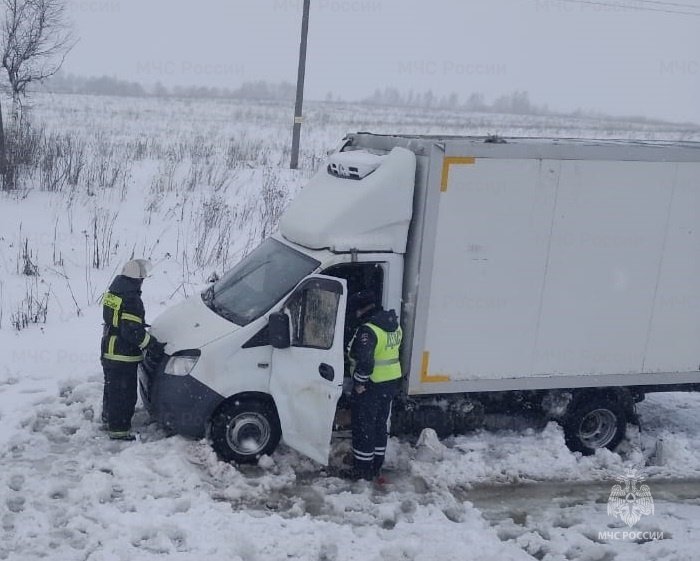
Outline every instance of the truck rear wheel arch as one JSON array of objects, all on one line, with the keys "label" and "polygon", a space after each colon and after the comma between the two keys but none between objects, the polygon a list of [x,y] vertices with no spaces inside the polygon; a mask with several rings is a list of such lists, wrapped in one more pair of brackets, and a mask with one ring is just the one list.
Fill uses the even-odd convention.
[{"label": "truck rear wheel arch", "polygon": [[627,422],[637,423],[632,393],[625,388],[595,388],[591,389],[573,390],[573,396],[565,414],[560,421],[563,428],[566,443],[570,450],[587,455],[594,454],[596,449],[604,447],[613,450],[625,438]]},{"label": "truck rear wheel arch", "polygon": [[273,454],[281,438],[281,428],[277,410],[272,397],[266,394],[254,392],[247,392],[229,397],[218,406],[210,418],[208,434],[212,446],[220,459],[224,461],[248,464],[256,464],[261,456]]}]

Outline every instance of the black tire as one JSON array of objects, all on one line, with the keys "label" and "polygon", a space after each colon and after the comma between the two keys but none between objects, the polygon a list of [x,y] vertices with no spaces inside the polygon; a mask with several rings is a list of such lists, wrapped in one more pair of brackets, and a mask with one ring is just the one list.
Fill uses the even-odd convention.
[{"label": "black tire", "polygon": [[593,455],[597,449],[604,447],[613,451],[625,437],[628,415],[622,399],[613,394],[584,394],[576,398],[567,412],[562,422],[567,447],[573,452],[580,452],[584,455]]},{"label": "black tire", "polygon": [[280,422],[276,411],[273,405],[261,400],[248,399],[242,400],[233,399],[223,403],[212,417],[210,435],[212,446],[220,459],[224,461],[245,464],[256,464],[262,455],[271,455],[279,443],[281,436]]}]

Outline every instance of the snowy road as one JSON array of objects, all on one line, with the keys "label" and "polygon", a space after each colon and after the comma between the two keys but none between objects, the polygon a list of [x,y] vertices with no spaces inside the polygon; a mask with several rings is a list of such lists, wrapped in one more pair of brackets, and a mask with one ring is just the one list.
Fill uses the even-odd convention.
[{"label": "snowy road", "polygon": [[[471,490],[464,495],[478,509],[504,542],[517,544],[537,559],[597,560],[670,559],[697,559],[697,554],[690,550],[691,543],[696,542],[700,531],[700,481],[696,479],[648,480],[644,482],[650,486],[655,500],[655,514],[648,519],[644,519],[631,529],[607,515],[607,504],[612,484],[600,482],[552,482],[498,487],[484,485]],[[685,542],[686,546],[678,547],[678,542]],[[632,535],[625,538],[625,530]]]},{"label": "snowy road", "polygon": [[[426,532],[441,540],[441,559],[457,559],[455,552],[474,544],[474,532],[489,530],[476,510],[462,506],[450,495],[421,484],[419,490],[402,482],[393,490],[377,490],[367,483],[350,484],[340,479],[322,476],[312,463],[287,450],[262,463],[265,467],[240,470],[217,461],[206,443],[167,437],[140,412],[135,422],[142,436],[139,443],[110,442],[93,419],[102,384],[97,376],[80,384],[63,383],[57,396],[42,396],[23,416],[0,457],[0,483],[1,525],[0,558],[21,561],[49,557],[55,560],[154,559],[245,559],[427,559],[434,549],[421,541]],[[492,531],[481,548],[483,555],[497,554],[501,559],[525,559],[519,551],[501,543]],[[4,384],[3,399],[6,404],[12,387],[21,393],[22,382]]]},{"label": "snowy road", "polygon": [[[639,449],[619,455],[603,452],[592,458],[579,458],[565,450],[559,429],[551,424],[542,433],[529,430],[465,435],[427,449],[393,439],[390,447],[391,483],[381,488],[363,482],[351,483],[326,475],[310,461],[285,448],[258,467],[237,468],[217,461],[207,444],[167,436],[139,411],[134,423],[142,435],[140,443],[109,442],[94,419],[100,401],[100,375],[94,375],[83,381],[59,381],[56,386],[30,378],[5,380],[0,387],[0,402],[6,415],[3,431],[5,447],[0,456],[0,559],[23,561],[48,557],[53,560],[230,559],[253,560],[284,559],[335,560],[366,559],[427,560],[438,559],[622,561],[641,558],[674,561],[696,559],[692,549],[700,528],[699,480],[686,465],[681,473],[671,467],[657,467],[648,481],[655,498],[656,514],[642,519],[634,529],[664,534],[660,541],[605,540],[598,533],[626,528],[605,511],[613,477],[628,461],[641,458]],[[678,454],[679,441],[698,441],[694,431],[683,422],[684,407],[690,421],[697,413],[697,395],[680,395],[646,404],[647,419],[663,419],[675,409],[678,426],[650,427],[648,432],[674,430],[676,441],[668,435],[670,461],[692,462],[694,456]],[[346,452],[347,442],[336,443],[336,461]]]}]

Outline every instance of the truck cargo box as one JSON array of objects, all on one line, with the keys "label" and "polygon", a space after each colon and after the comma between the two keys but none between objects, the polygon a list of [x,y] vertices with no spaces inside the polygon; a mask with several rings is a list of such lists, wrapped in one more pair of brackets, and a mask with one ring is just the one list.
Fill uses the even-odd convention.
[{"label": "truck cargo box", "polygon": [[700,382],[700,150],[695,144],[521,139],[504,142],[484,142],[484,138],[442,138],[359,134],[350,136],[346,149],[364,149],[381,153],[399,145],[412,149],[419,157],[412,229],[407,253],[403,311],[410,342],[404,350],[404,362],[410,365],[409,394],[688,383]]}]

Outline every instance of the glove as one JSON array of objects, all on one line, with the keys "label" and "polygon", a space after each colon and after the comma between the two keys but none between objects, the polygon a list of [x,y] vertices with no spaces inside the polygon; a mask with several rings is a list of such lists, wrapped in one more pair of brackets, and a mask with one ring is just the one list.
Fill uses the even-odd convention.
[{"label": "glove", "polygon": [[354,385],[353,389],[355,393],[355,394],[359,395],[363,394],[366,390],[366,388],[365,384],[360,384],[356,382]]},{"label": "glove", "polygon": [[166,345],[166,342],[162,342],[158,341],[155,337],[151,336],[151,340],[148,345],[147,350],[155,356],[160,357],[165,354],[164,349]]}]

